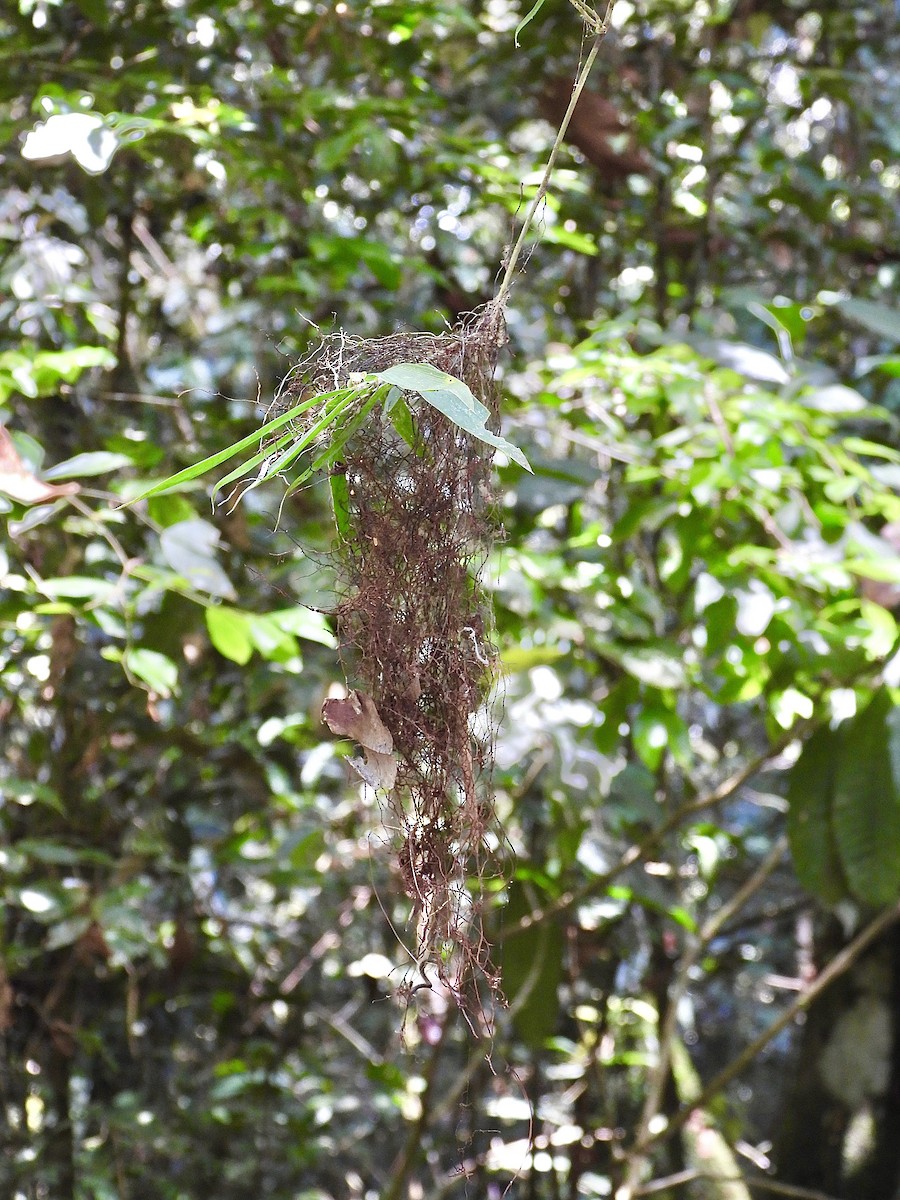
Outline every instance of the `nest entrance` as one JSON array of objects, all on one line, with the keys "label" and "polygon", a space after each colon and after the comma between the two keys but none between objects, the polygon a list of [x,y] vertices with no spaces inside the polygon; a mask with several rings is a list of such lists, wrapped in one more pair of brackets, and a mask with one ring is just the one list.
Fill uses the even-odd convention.
[{"label": "nest entrance", "polygon": [[[338,633],[359,695],[370,698],[392,741],[394,786],[384,790],[399,837],[396,864],[403,889],[413,902],[419,967],[431,964],[462,1002],[475,977],[485,978],[495,995],[498,984],[480,922],[480,897],[470,891],[466,880],[482,878],[488,869],[492,807],[485,781],[490,770],[491,735],[476,735],[472,720],[485,703],[497,674],[491,608],[480,579],[496,529],[491,477],[492,449],[415,395],[406,392],[389,414],[377,406],[346,444],[331,471],[342,479],[345,510],[335,552],[343,597],[336,611]],[[428,364],[463,381],[497,421],[498,403],[493,377],[499,352],[506,339],[502,308],[493,302],[441,335],[403,334],[372,340],[337,334],[324,337],[314,351],[292,371],[281,401],[293,405],[305,396],[346,387],[362,373],[379,372],[400,364]]]}]

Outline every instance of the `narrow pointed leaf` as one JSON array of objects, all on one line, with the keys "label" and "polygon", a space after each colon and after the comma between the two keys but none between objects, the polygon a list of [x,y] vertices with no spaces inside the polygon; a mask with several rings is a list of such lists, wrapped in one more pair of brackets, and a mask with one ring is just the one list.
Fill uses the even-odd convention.
[{"label": "narrow pointed leaf", "polygon": [[324,401],[349,394],[353,389],[343,389],[339,391],[315,396],[306,400],[265,424],[258,430],[226,448],[159,482],[131,500],[124,503],[119,507],[127,507],[136,502],[174,489],[192,481],[245,450],[258,445],[260,439],[266,437],[287,425],[292,420],[311,407]]}]

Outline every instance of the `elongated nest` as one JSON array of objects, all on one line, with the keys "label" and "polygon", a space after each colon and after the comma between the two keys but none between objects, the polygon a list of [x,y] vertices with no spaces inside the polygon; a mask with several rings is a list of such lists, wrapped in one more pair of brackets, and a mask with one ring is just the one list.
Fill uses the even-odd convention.
[{"label": "elongated nest", "polygon": [[[388,825],[399,831],[395,865],[403,889],[413,902],[419,968],[430,965],[471,1012],[471,995],[481,977],[497,996],[497,982],[481,927],[481,897],[472,882],[495,872],[490,847],[498,845],[489,788],[493,733],[476,734],[472,726],[498,676],[491,607],[480,579],[497,527],[491,476],[493,450],[461,429],[415,393],[404,393],[408,422],[375,407],[360,430],[347,442],[333,471],[345,480],[346,511],[335,549],[342,598],[335,613],[343,655],[352,686],[371,699],[393,742],[393,763],[369,782],[385,784]],[[493,378],[499,352],[506,340],[502,310],[491,303],[449,331],[440,335],[400,334],[369,341],[340,333],[326,336],[286,380],[277,402],[283,411],[309,396],[348,386],[359,373],[379,372],[402,363],[427,363],[464,381],[497,423],[498,401]]]}]

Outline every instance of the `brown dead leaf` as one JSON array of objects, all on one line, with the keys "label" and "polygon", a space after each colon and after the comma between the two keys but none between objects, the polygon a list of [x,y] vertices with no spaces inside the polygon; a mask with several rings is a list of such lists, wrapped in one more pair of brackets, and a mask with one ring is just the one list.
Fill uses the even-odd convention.
[{"label": "brown dead leaf", "polygon": [[355,690],[345,698],[326,699],[322,711],[322,717],[331,732],[339,736],[347,736],[356,741],[366,750],[381,754],[390,754],[393,750],[393,737],[383,722],[372,699],[365,693]]},{"label": "brown dead leaf", "polygon": [[393,737],[382,720],[372,699],[365,693],[354,690],[347,697],[325,700],[322,711],[323,719],[333,734],[352,738],[363,748],[364,758],[352,758],[348,761],[360,777],[370,786],[380,790],[391,791],[396,784],[397,760],[393,752]]},{"label": "brown dead leaf", "polygon": [[8,431],[0,425],[0,492],[23,505],[40,504],[59,497],[77,493],[80,489],[76,482],[68,482],[60,484],[47,484],[38,479],[23,462]]},{"label": "brown dead leaf", "polygon": [[398,767],[396,756],[392,753],[386,754],[365,749],[365,760],[358,758],[352,758],[348,760],[350,765],[363,780],[370,786],[379,790],[390,791],[395,787]]}]

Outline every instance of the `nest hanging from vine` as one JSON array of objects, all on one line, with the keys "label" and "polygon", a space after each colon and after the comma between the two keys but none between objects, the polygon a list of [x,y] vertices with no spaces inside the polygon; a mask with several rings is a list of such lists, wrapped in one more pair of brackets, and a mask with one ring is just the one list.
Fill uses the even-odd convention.
[{"label": "nest hanging from vine", "polygon": [[[331,469],[339,478],[345,508],[335,551],[343,598],[335,613],[342,649],[357,688],[346,701],[328,701],[324,715],[333,731],[354,737],[365,748],[365,761],[356,764],[362,776],[387,795],[392,824],[400,831],[396,862],[403,889],[413,902],[419,968],[431,964],[462,1002],[476,975],[484,978],[495,996],[499,988],[481,926],[479,896],[471,893],[466,880],[483,878],[490,863],[492,806],[484,781],[490,769],[491,735],[474,731],[474,717],[483,707],[497,675],[490,606],[479,579],[496,530],[491,478],[493,450],[413,393],[404,392],[400,413],[374,408]],[[506,339],[502,308],[493,302],[444,335],[400,334],[370,341],[339,334],[324,337],[313,352],[293,370],[279,399],[282,406],[353,384],[361,376],[404,364],[427,364],[463,381],[496,421],[499,407],[493,378],[499,352]]]}]

